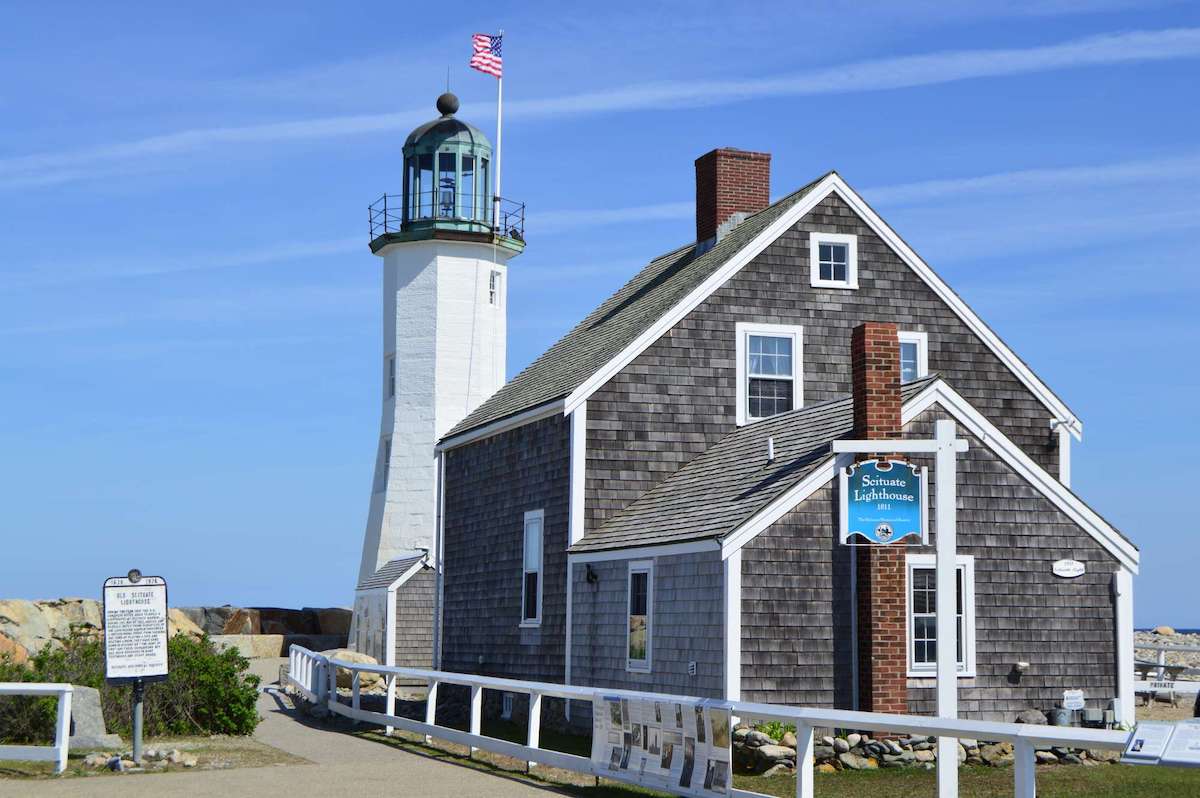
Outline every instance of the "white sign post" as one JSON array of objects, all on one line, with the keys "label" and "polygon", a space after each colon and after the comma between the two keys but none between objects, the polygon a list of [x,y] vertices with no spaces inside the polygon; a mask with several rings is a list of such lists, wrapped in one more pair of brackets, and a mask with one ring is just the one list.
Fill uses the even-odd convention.
[{"label": "white sign post", "polygon": [[[957,636],[956,609],[957,605],[956,526],[956,456],[968,450],[968,442],[964,439],[957,439],[955,423],[950,420],[937,420],[934,440],[842,440],[833,442],[832,449],[835,453],[918,453],[935,455],[936,592],[937,662],[937,715],[943,718],[957,718],[957,647],[954,642]],[[958,798],[958,771],[957,738],[938,737],[937,780],[939,798]]]},{"label": "white sign post", "polygon": [[103,587],[105,660],[105,678],[111,684],[133,684],[133,758],[135,763],[141,764],[143,695],[146,682],[164,680],[168,675],[167,637],[168,633],[167,602],[167,584],[162,577],[142,575],[136,568],[125,577],[112,577],[105,580]]}]

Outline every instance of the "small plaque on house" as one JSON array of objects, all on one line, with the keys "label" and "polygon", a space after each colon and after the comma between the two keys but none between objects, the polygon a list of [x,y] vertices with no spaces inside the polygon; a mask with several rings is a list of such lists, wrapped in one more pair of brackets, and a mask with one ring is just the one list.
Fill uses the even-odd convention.
[{"label": "small plaque on house", "polygon": [[926,469],[900,460],[868,460],[853,465],[840,471],[841,522],[840,539],[844,545],[888,545],[905,540],[928,543],[927,516]]},{"label": "small plaque on house", "polygon": [[1076,689],[1072,690],[1063,690],[1062,708],[1068,710],[1076,711],[1084,709],[1086,704],[1086,698],[1083,690]]},{"label": "small plaque on house", "polygon": [[1084,563],[1073,559],[1063,559],[1055,562],[1052,567],[1052,571],[1055,576],[1066,579],[1072,579],[1083,575],[1086,571],[1086,567]]},{"label": "small plaque on house", "polygon": [[168,674],[167,637],[168,633],[167,608],[167,586],[164,578],[156,576],[143,576],[134,569],[126,577],[112,577],[104,581],[103,590],[105,664],[105,679],[111,683],[164,680]]}]

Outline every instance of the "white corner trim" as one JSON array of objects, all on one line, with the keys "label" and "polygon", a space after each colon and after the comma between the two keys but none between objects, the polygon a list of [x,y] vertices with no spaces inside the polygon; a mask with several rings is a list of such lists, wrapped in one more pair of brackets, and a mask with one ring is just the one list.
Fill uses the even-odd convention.
[{"label": "white corner trim", "polygon": [[719,542],[714,539],[706,539],[681,543],[618,549],[610,549],[590,552],[568,553],[568,564],[615,561],[651,557],[673,556],[692,553],[713,552],[721,549]]},{"label": "white corner trim", "polygon": [[793,411],[803,407],[804,372],[803,367],[803,325],[764,324],[749,322],[736,322],[735,327],[736,392],[737,400],[735,418],[737,427],[763,419],[748,416],[748,388],[750,375],[748,367],[749,337],[754,335],[792,338],[792,355]]},{"label": "white corner trim", "polygon": [[1133,573],[1124,567],[1113,573],[1113,588],[1115,607],[1117,674],[1118,721],[1132,727],[1135,721],[1134,663]]},{"label": "white corner trim", "polygon": [[[976,678],[976,633],[974,576],[975,566],[975,556],[959,554],[955,558],[955,567],[963,569],[964,627],[964,669],[955,671],[959,679]],[[933,569],[936,565],[936,553],[907,553],[906,557],[905,578],[906,652],[907,678],[936,678],[936,665],[919,668],[913,663],[912,594],[912,572],[914,568]]]},{"label": "white corner trim", "polygon": [[[857,236],[853,235],[822,232],[814,232],[809,234],[810,249],[809,259],[810,269],[810,283],[812,287],[829,288],[847,290],[853,290],[859,287],[858,274]],[[819,248],[820,244],[842,244],[847,246],[847,278],[844,282],[833,279],[821,279],[819,269]]]},{"label": "white corner trim", "polygon": [[999,456],[1010,467],[1088,533],[1124,566],[1137,574],[1140,556],[1138,550],[1122,537],[1117,531],[1055,477],[1034,461],[985,417],[943,380],[937,379],[902,407],[902,424],[907,424],[934,404],[941,406],[985,445]]},{"label": "white corner trim", "polygon": [[[938,379],[902,406],[902,424],[908,423],[934,404],[939,404],[986,446],[994,452],[1018,474],[1067,515],[1133,574],[1138,572],[1140,556],[1138,550],[1076,495],[1032,459],[946,383]],[[801,502],[805,500],[836,475],[835,459],[831,456],[811,473],[729,534],[721,544],[722,556],[726,559]],[[850,463],[851,455],[842,455],[842,464]]]},{"label": "white corner trim", "polygon": [[914,331],[900,330],[898,333],[898,339],[900,343],[915,343],[917,346],[917,377],[919,379],[928,376],[928,333],[920,331]]},{"label": "white corner trim", "polygon": [[[627,601],[626,624],[626,671],[637,673],[652,673],[653,649],[653,635],[655,608],[654,603],[654,560],[641,560],[629,562],[627,569],[626,597]],[[646,640],[646,657],[644,661],[629,659],[629,619],[631,615],[631,596],[632,578],[634,573],[647,573]]]},{"label": "white corner trim", "polygon": [[742,598],[741,581],[742,561],[741,550],[732,553],[724,562],[724,602],[725,618],[724,641],[725,645],[724,696],[726,701],[740,701],[741,655],[741,618]]},{"label": "white corner trim", "polygon": [[573,545],[583,538],[585,531],[585,517],[587,430],[587,402],[583,401],[570,414],[570,429],[569,494],[570,498],[569,515],[568,546]]},{"label": "white corner trim", "polygon": [[559,399],[539,405],[524,411],[463,432],[439,442],[434,449],[439,452],[449,450],[478,440],[496,435],[511,429],[563,412],[564,400]]},{"label": "white corner trim", "polygon": [[1065,424],[1058,424],[1056,429],[1058,444],[1059,476],[1059,481],[1064,485],[1070,488],[1071,480],[1071,452],[1072,440],[1070,432]]},{"label": "white corner trim", "polygon": [[1078,440],[1082,434],[1082,423],[1071,411],[926,263],[899,237],[839,175],[834,173],[825,177],[791,208],[747,244],[719,269],[579,386],[566,398],[564,413],[569,413],[681,320],[704,300],[829,195],[835,193],[842,198],[951,309],[1052,413],[1054,417],[1064,422]]},{"label": "white corner trim", "polygon": [[408,569],[395,580],[386,587],[390,591],[394,591],[404,584],[413,576],[425,567],[428,563],[429,557],[427,553],[424,557]]}]

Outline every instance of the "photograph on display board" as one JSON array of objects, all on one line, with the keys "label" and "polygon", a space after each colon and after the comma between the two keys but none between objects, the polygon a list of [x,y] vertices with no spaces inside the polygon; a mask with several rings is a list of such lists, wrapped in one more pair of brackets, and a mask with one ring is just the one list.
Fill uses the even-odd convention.
[{"label": "photograph on display board", "polygon": [[673,758],[675,747],[683,741],[677,735],[669,734],[664,734],[661,749],[660,767],[665,771],[670,771],[672,767]]},{"label": "photograph on display board", "polygon": [[623,736],[623,746],[620,764],[620,769],[627,769],[632,749],[632,734],[627,732]]},{"label": "photograph on display board", "polygon": [[682,731],[684,727],[683,720],[683,705],[677,702],[675,705],[676,729]]},{"label": "photograph on display board", "polygon": [[712,778],[710,788],[715,792],[725,792],[728,786],[729,768],[729,763],[721,761],[709,762],[712,769]]},{"label": "photograph on display board", "polygon": [[730,736],[729,732],[730,714],[726,709],[709,708],[709,713],[712,736],[712,745],[714,749],[725,750],[730,747]]},{"label": "photograph on display board", "polygon": [[660,702],[655,702],[654,706],[655,710],[655,722],[659,724],[663,723],[662,722],[662,710]]},{"label": "photograph on display board", "polygon": [[696,738],[697,744],[706,744],[704,708],[700,706],[695,706],[694,711]]},{"label": "photograph on display board", "polygon": [[620,769],[623,754],[623,750],[621,746],[617,745],[612,747],[609,763],[609,769],[614,771]]},{"label": "photograph on display board", "polygon": [[609,710],[610,725],[615,728],[623,727],[622,706],[620,700],[609,699],[605,700]]},{"label": "photograph on display board", "polygon": [[683,766],[680,777],[679,786],[685,788],[689,788],[691,784],[691,780],[695,761],[695,739],[687,736],[684,740],[684,755]]}]

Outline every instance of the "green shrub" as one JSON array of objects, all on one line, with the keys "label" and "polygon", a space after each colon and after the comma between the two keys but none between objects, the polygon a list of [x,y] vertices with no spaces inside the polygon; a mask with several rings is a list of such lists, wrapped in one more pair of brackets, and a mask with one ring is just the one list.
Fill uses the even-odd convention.
[{"label": "green shrub", "polygon": [[[249,662],[235,650],[217,651],[207,636],[196,640],[179,634],[168,641],[169,679],[146,685],[143,709],[144,732],[148,736],[202,734],[251,734],[259,720],[255,708],[259,678],[246,673]],[[75,685],[99,688],[107,729],[128,737],[132,729],[132,686],[110,686],[104,682],[104,661],[102,641],[90,636],[73,635],[61,649],[53,650],[48,646],[32,658],[27,666],[20,666],[0,657],[0,681],[68,682]],[[8,697],[0,700],[0,742],[43,742],[52,739],[56,709],[54,699]]]},{"label": "green shrub", "polygon": [[790,732],[794,734],[796,732],[796,728],[794,724],[786,724],[779,721],[772,721],[758,724],[754,728],[758,731],[777,741],[782,739],[785,733]]}]

